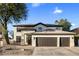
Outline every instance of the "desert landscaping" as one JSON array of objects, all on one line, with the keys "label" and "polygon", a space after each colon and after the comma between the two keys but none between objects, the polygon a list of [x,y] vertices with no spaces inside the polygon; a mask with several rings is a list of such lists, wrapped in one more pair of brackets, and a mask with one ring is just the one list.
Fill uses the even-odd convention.
[{"label": "desert landscaping", "polygon": [[70,47],[72,48],[68,47],[39,47],[25,46],[11,45],[7,45],[9,46],[0,47],[0,56],[79,56],[79,47]]},{"label": "desert landscaping", "polygon": [[0,47],[0,55],[3,56],[10,56],[8,55],[13,56],[21,56],[24,55],[22,56],[26,55],[29,56],[27,55],[32,55],[34,48],[29,46],[25,47],[26,46],[22,46],[12,45],[7,45],[9,46]]}]

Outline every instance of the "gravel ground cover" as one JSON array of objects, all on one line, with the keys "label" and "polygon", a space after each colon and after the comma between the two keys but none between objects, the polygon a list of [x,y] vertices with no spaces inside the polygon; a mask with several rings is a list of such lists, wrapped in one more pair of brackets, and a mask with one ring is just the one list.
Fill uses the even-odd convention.
[{"label": "gravel ground cover", "polygon": [[22,56],[26,55],[27,56],[32,55],[34,48],[35,47],[27,46],[23,46],[11,45],[6,45],[8,46],[0,47],[0,55],[2,56],[6,55],[4,56],[10,56],[8,55],[13,56]]}]

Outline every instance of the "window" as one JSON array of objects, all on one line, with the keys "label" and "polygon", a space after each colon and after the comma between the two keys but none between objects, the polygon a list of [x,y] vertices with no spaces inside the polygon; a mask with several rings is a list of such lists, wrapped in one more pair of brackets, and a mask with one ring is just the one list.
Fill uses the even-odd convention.
[{"label": "window", "polygon": [[21,32],[21,29],[19,28],[17,28],[17,32]]},{"label": "window", "polygon": [[56,27],[56,30],[61,30],[61,28],[60,27]]},{"label": "window", "polygon": [[44,31],[55,31],[55,29],[47,29]]},{"label": "window", "polygon": [[16,36],[16,42],[21,42],[21,36]]},{"label": "window", "polygon": [[41,32],[42,32],[42,27],[38,27],[38,31]]}]

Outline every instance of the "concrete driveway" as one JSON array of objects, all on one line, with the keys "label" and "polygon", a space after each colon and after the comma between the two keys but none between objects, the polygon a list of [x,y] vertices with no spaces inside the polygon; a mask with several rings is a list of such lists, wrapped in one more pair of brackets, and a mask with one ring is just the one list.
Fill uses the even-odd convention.
[{"label": "concrete driveway", "polygon": [[60,48],[54,47],[35,47],[34,51],[32,55],[35,56],[79,56],[79,47],[75,47],[71,48],[67,47],[58,47]]}]

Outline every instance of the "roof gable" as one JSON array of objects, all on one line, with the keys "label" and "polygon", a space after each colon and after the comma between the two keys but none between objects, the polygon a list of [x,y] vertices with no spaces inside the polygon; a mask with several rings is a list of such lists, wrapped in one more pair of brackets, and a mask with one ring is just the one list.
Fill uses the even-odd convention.
[{"label": "roof gable", "polygon": [[42,25],[46,26],[46,25],[42,23],[38,23],[33,26]]}]

